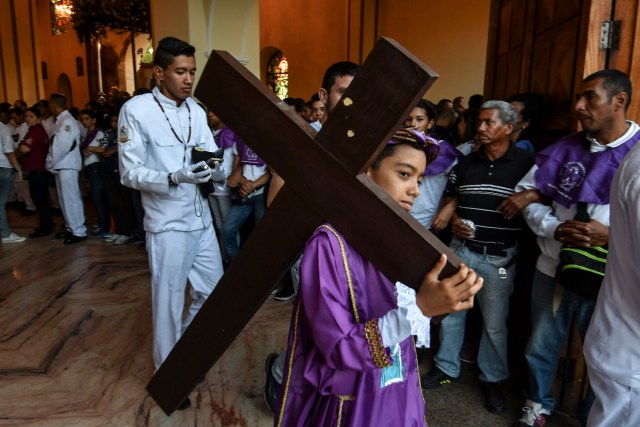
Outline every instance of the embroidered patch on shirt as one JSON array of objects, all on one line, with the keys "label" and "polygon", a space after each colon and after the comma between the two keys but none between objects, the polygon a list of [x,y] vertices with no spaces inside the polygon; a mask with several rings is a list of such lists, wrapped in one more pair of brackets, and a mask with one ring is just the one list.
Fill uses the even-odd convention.
[{"label": "embroidered patch on shirt", "polygon": [[381,381],[380,382],[380,387],[383,388],[392,384],[404,381],[405,379],[405,370],[402,358],[402,354],[400,344],[396,342],[391,348],[391,357],[393,360],[393,364],[389,366],[382,369]]},{"label": "embroidered patch on shirt", "polygon": [[128,128],[124,125],[123,125],[119,127],[118,140],[121,143],[127,142],[130,138],[130,132]]},{"label": "embroidered patch on shirt", "polygon": [[70,125],[65,125],[63,129],[63,130],[67,132],[71,132],[71,128]]}]

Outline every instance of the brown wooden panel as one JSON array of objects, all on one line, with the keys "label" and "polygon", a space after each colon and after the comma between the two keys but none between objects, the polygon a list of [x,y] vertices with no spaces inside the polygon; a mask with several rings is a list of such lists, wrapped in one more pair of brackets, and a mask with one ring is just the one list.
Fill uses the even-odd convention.
[{"label": "brown wooden panel", "polygon": [[485,98],[500,99],[506,99],[506,86],[508,75],[508,55],[503,55],[498,58],[496,69],[496,74],[495,78],[493,94],[485,96]]},{"label": "brown wooden panel", "polygon": [[[640,7],[637,3],[637,0],[617,0],[616,5],[616,18],[624,16],[624,21],[622,29],[623,34],[622,36],[623,40],[620,53],[616,53],[611,59],[612,66],[621,69],[629,74],[635,94],[633,98],[627,114],[628,118],[637,122],[640,121],[640,103],[638,102],[640,91],[640,56],[634,55],[634,51],[640,50]],[[618,65],[621,60],[624,51],[627,59],[628,58],[628,65],[625,69]],[[618,9],[627,10],[624,15],[618,15]],[[631,37],[630,33],[634,34]]]},{"label": "brown wooden panel", "polygon": [[554,17],[554,21],[556,25],[560,24],[575,17],[580,15],[582,8],[581,8],[583,0],[555,0],[556,4],[554,10],[555,12]]},{"label": "brown wooden panel", "polygon": [[505,91],[506,96],[502,97],[505,99],[512,95],[520,92],[521,71],[522,61],[522,49],[521,47],[511,51],[508,56],[508,70],[506,86]]},{"label": "brown wooden panel", "polygon": [[533,59],[531,65],[531,69],[530,90],[533,92],[546,94],[548,90],[548,76],[550,67],[549,54],[551,47],[552,38],[550,34],[544,34],[535,38],[533,46]]},{"label": "brown wooden panel", "polygon": [[536,35],[541,33],[553,27],[554,22],[553,19],[554,14],[555,0],[539,0],[537,3],[536,19],[534,32]]},{"label": "brown wooden panel", "polygon": [[511,20],[513,1],[507,0],[503,4],[501,14],[499,29],[499,34],[498,55],[501,55],[507,52],[509,48],[509,42],[511,26]]},{"label": "brown wooden panel", "polygon": [[561,102],[571,98],[573,89],[573,84],[576,56],[576,42],[579,29],[580,19],[577,17],[558,27],[554,35],[548,60],[550,64],[550,70],[548,80],[548,94],[547,98],[549,102]]},{"label": "brown wooden panel", "polygon": [[522,1],[518,1],[513,4],[511,18],[510,41],[510,48],[512,49],[518,47],[522,45],[524,41],[525,27],[525,18],[527,9],[526,2]]}]

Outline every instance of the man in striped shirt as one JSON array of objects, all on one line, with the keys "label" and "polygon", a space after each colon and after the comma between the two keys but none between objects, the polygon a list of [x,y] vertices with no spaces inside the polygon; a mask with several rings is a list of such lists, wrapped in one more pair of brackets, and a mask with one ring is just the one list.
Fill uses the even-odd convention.
[{"label": "man in striped shirt", "polygon": [[[484,278],[484,288],[477,294],[477,301],[483,316],[483,327],[478,357],[478,366],[481,372],[480,378],[485,389],[487,407],[491,412],[500,413],[505,410],[505,402],[500,383],[508,377],[506,320],[508,315],[510,297],[516,272],[517,239],[525,223],[522,214],[502,211],[503,202],[514,193],[514,187],[534,163],[534,154],[515,147],[509,139],[517,120],[516,112],[510,104],[502,101],[488,101],[483,104],[479,115],[477,133],[481,148],[464,158],[451,171],[444,195],[444,205],[458,205],[451,219],[453,238],[450,246],[462,260]],[[440,348],[434,359],[435,367],[421,379],[424,388],[433,388],[456,381],[460,374],[460,352],[464,338],[466,311],[448,315],[441,323],[440,336]],[[532,192],[530,196],[538,197],[538,193]]]}]

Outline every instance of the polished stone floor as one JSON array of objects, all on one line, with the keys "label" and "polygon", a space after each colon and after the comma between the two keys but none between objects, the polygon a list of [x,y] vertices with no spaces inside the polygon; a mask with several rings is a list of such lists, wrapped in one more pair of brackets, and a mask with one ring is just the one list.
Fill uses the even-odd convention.
[{"label": "polished stone floor", "polygon": [[[292,303],[267,301],[230,348],[191,394],[192,408],[166,416],[144,390],[152,374],[149,272],[145,251],[136,245],[113,245],[94,238],[69,247],[49,237],[0,246],[0,426],[92,426],[272,426],[272,417],[263,402],[262,387],[264,379],[263,361],[266,354],[284,349]],[[425,393],[429,426],[510,426],[523,402],[509,389],[509,412],[501,416],[491,414],[484,409],[482,395],[472,367],[466,366],[460,383]],[[8,209],[10,224],[16,234],[27,235],[36,224],[36,218]],[[557,415],[551,426],[577,426],[574,420]]]}]

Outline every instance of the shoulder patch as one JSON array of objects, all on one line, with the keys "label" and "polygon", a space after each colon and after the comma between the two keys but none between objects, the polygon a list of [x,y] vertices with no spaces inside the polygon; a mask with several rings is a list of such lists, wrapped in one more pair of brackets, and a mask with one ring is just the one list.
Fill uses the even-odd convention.
[{"label": "shoulder patch", "polygon": [[130,140],[130,132],[128,128],[124,125],[121,125],[119,129],[118,136],[118,140],[121,144]]}]

